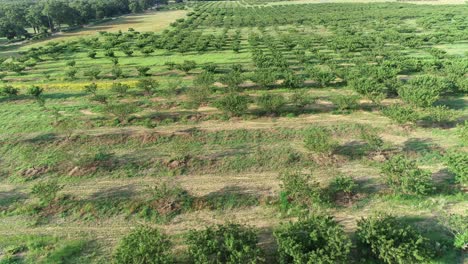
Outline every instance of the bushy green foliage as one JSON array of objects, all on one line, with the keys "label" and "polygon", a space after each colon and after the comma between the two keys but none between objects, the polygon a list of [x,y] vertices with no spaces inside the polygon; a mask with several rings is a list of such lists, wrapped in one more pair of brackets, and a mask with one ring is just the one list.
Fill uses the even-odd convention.
[{"label": "bushy green foliage", "polygon": [[186,92],[188,99],[188,106],[191,108],[198,108],[200,105],[208,103],[211,95],[211,91],[209,87],[195,86],[196,87],[191,87],[187,88]]},{"label": "bushy green foliage", "polygon": [[433,105],[439,98],[440,94],[444,88],[440,80],[434,77],[430,76],[421,76],[410,80],[408,85],[403,86],[397,91],[402,100],[414,106],[423,107],[429,107]]},{"label": "bushy green foliage", "polygon": [[428,239],[419,234],[415,228],[400,221],[396,217],[385,215],[379,215],[360,220],[358,220],[357,238],[362,245],[362,249],[368,248],[372,256],[385,263],[397,263],[401,264],[412,263],[425,263],[429,261],[432,255],[431,249],[428,244]]},{"label": "bushy green foliage", "polygon": [[84,73],[83,72],[84,76],[91,78],[89,79],[99,79],[99,75],[101,72],[102,71],[98,68],[92,68],[88,70],[87,69]]},{"label": "bushy green foliage", "polygon": [[116,249],[114,255],[114,261],[118,264],[140,263],[149,264],[161,264],[172,263],[174,262],[173,257],[170,252],[171,247],[171,243],[166,235],[162,234],[158,229],[147,226],[139,226],[122,239]]},{"label": "bushy green foliage", "polygon": [[98,87],[96,83],[92,83],[88,85],[85,85],[83,89],[84,92],[89,94],[96,95],[97,89]]},{"label": "bushy green foliage", "polygon": [[232,91],[236,91],[239,89],[239,85],[244,81],[244,77],[242,75],[240,71],[232,70],[231,71],[224,75],[220,77],[220,82],[228,86],[228,89]]},{"label": "bushy green foliage", "polygon": [[137,111],[137,107],[134,104],[130,103],[113,103],[115,104],[110,104],[106,106],[105,110],[109,113],[116,117],[120,124],[121,122],[122,124],[127,122],[129,118],[129,116]]},{"label": "bushy green foliage", "polygon": [[192,70],[196,68],[197,64],[195,61],[189,60],[184,60],[183,63],[176,65],[176,68],[183,71],[187,74]]},{"label": "bushy green foliage", "polygon": [[19,92],[19,90],[10,85],[6,85],[0,89],[0,95],[7,96],[17,96]]},{"label": "bushy green foliage", "polygon": [[324,87],[328,85],[333,81],[336,79],[336,75],[332,72],[330,70],[326,70],[318,68],[319,67],[315,67],[309,70],[309,72],[311,78],[319,83],[321,87]]},{"label": "bushy green foliage", "polygon": [[371,78],[356,78],[349,81],[349,83],[350,87],[355,91],[375,103],[378,103],[383,100],[386,96],[387,90],[385,86],[381,83],[377,82],[375,79]]},{"label": "bushy green foliage", "polygon": [[376,133],[372,131],[368,131],[364,129],[362,129],[360,133],[360,138],[366,142],[370,150],[380,151],[382,148],[384,143],[381,137]]},{"label": "bushy green foliage", "polygon": [[456,128],[456,132],[458,136],[464,144],[468,144],[468,120],[466,120],[462,123],[458,124]]},{"label": "bushy green foliage", "polygon": [[445,162],[447,166],[449,171],[455,174],[455,178],[457,182],[463,185],[468,185],[468,154],[465,152],[450,152],[452,153],[448,153],[445,157]]},{"label": "bushy green foliage", "polygon": [[385,176],[385,181],[394,193],[413,195],[425,195],[430,193],[433,189],[432,176],[431,172],[424,170],[418,168],[415,161],[410,160],[403,155],[395,155],[383,164],[382,168],[382,172]]},{"label": "bushy green foliage", "polygon": [[353,195],[356,192],[358,185],[355,181],[351,176],[340,175],[336,177],[335,177],[330,184],[330,188],[332,192],[336,194],[341,192],[345,194],[345,195],[349,197]]},{"label": "bushy green foliage", "polygon": [[333,138],[331,133],[328,129],[320,127],[311,127],[306,130],[304,137],[304,145],[308,150],[319,153],[331,154],[335,148],[337,144]]},{"label": "bushy green foliage", "polygon": [[95,58],[97,54],[97,52],[93,51],[89,51],[87,54],[88,57],[92,59],[96,59]]},{"label": "bushy green foliage", "polygon": [[299,221],[295,223],[290,223],[282,226],[273,233],[275,237],[278,245],[279,259],[279,263],[345,263],[349,262],[349,256],[351,245],[350,239],[346,235],[343,229],[332,217],[317,215]]},{"label": "bushy green foliage", "polygon": [[406,106],[395,104],[383,108],[382,110],[382,114],[387,117],[391,119],[395,122],[401,125],[414,123],[415,122],[419,119],[419,115],[413,108]]},{"label": "bushy green foliage", "polygon": [[233,264],[238,263],[259,263],[263,262],[262,253],[261,249],[257,245],[258,239],[255,231],[250,228],[236,224],[229,223],[224,225],[219,225],[215,227],[209,227],[205,230],[189,232],[187,239],[188,249],[191,261],[198,264],[213,263],[229,263]]},{"label": "bushy green foliage", "polygon": [[450,109],[446,106],[434,106],[436,107],[431,107],[427,108],[425,112],[426,112],[427,116],[424,116],[426,120],[432,123],[441,124],[446,124],[455,121],[456,117],[456,112]]},{"label": "bushy green foliage", "polygon": [[314,103],[316,99],[316,98],[309,95],[306,91],[302,90],[298,90],[293,93],[290,98],[291,103],[296,107],[302,110],[308,105]]},{"label": "bushy green foliage", "polygon": [[442,225],[443,225],[453,234],[454,238],[454,246],[459,249],[465,250],[468,249],[468,214],[463,215],[457,214],[443,214],[439,219]]},{"label": "bushy green foliage", "polygon": [[130,87],[128,85],[120,83],[113,83],[110,90],[114,93],[118,95],[119,96],[125,96],[127,93]]},{"label": "bushy green foliage", "polygon": [[44,90],[44,89],[38,86],[31,86],[28,90],[28,94],[33,96],[36,97],[36,98],[41,96]]},{"label": "bushy green foliage", "polygon": [[333,103],[338,109],[340,112],[347,110],[353,110],[357,108],[359,104],[358,102],[359,98],[359,96],[351,95],[337,95],[331,98],[331,99]]},{"label": "bushy green foliage", "polygon": [[211,86],[214,83],[215,79],[213,73],[206,71],[203,72],[195,77],[194,84],[197,86],[199,86],[207,88]]},{"label": "bushy green foliage", "polygon": [[31,190],[31,194],[38,198],[41,204],[46,205],[52,202],[57,196],[58,191],[59,191],[64,187],[60,185],[59,185],[57,181],[50,181],[46,182],[40,182],[34,185]]},{"label": "bushy green foliage", "polygon": [[136,85],[137,88],[143,92],[145,96],[150,96],[154,94],[159,86],[160,86],[159,82],[153,79],[149,79],[143,79],[138,81]]},{"label": "bushy green foliage", "polygon": [[249,98],[236,93],[229,93],[229,94],[219,99],[215,104],[217,108],[218,108],[225,113],[230,115],[233,116],[240,116],[244,114],[246,112],[248,108]]},{"label": "bushy green foliage", "polygon": [[262,94],[261,96],[257,98],[257,105],[265,112],[269,114],[275,114],[275,115],[279,114],[281,110],[286,103],[286,101],[283,95],[277,94]]},{"label": "bushy green foliage", "polygon": [[143,77],[148,75],[148,71],[150,70],[150,67],[144,66],[138,66],[137,69],[139,76],[142,76]]},{"label": "bushy green foliage", "polygon": [[271,70],[273,69],[263,68],[257,68],[253,73],[251,77],[252,81],[253,81],[263,88],[267,88],[268,86],[273,85],[276,81],[276,77],[277,79],[276,73]]},{"label": "bushy green foliage", "polygon": [[311,207],[318,204],[325,202],[324,193],[319,184],[313,177],[311,174],[305,174],[297,171],[295,172],[285,172],[280,176],[281,184],[280,206],[283,207],[282,210],[286,210],[290,208],[290,205],[295,205],[301,207]]}]

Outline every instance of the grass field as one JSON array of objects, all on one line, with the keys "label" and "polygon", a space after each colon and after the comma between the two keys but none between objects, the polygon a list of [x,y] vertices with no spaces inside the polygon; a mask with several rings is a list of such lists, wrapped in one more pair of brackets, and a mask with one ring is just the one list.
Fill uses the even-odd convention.
[{"label": "grass field", "polygon": [[[413,226],[434,244],[433,255],[423,263],[465,263],[467,252],[454,247],[454,237],[439,219],[446,214],[468,215],[466,185],[447,163],[447,157],[453,153],[466,154],[468,41],[468,6],[408,5],[401,3],[357,3],[335,4],[324,1],[259,2],[249,1],[213,2],[190,5],[188,10],[153,12],[121,17],[109,22],[6,51],[23,54],[16,59],[5,57],[4,65],[25,65],[23,70],[0,70],[4,74],[0,87],[18,88],[18,94],[0,94],[0,263],[109,263],[119,241],[138,225],[145,224],[156,227],[169,236],[177,262],[189,264],[184,237],[191,230],[231,222],[255,227],[267,263],[277,263],[277,245],[272,233],[280,224],[319,212],[333,216],[355,243],[358,220],[381,212],[388,213]],[[430,177],[431,190],[422,194],[400,193],[390,186],[382,167],[400,153]],[[285,180],[281,177],[289,173],[311,174],[323,193],[323,201],[297,205],[292,198],[284,202]],[[405,87],[421,89],[415,80],[426,77],[423,87],[441,86],[434,103],[418,105],[403,93]],[[357,186],[348,200],[333,190],[333,180],[342,175],[351,177]],[[313,127],[328,132],[321,142],[331,141],[330,151],[320,151],[307,145]],[[230,94],[247,98],[246,106],[240,114],[222,108],[220,101]],[[45,204],[40,192],[33,192],[38,184],[51,182],[61,187]],[[386,112],[395,104],[419,116],[402,122]],[[368,88],[383,87],[379,94],[362,92],[354,83],[361,77],[378,80]],[[362,263],[364,257],[354,244],[348,263]],[[193,203],[185,208],[178,195],[188,195]],[[157,81],[150,91],[143,88],[146,80]],[[31,87],[44,88],[36,97]],[[165,194],[156,199],[153,187]],[[98,90],[84,90],[94,82]],[[365,263],[380,263],[368,258]],[[447,0],[445,4],[460,4]]]}]

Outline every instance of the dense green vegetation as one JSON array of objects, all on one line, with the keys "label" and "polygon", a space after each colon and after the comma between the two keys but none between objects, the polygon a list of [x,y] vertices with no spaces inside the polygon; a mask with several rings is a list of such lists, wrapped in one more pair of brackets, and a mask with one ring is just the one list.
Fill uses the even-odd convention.
[{"label": "dense green vegetation", "polygon": [[[418,5],[399,3],[339,3],[317,4],[250,0],[246,1],[212,1],[168,4],[167,9],[188,9],[186,18],[174,20],[163,32],[116,31],[108,25],[94,35],[10,46],[4,46],[9,55],[0,57],[0,263],[224,263],[463,263],[468,243],[467,226],[467,165],[468,5]],[[116,15],[140,12],[162,2],[146,1],[52,1],[0,2],[0,35],[11,39],[27,36],[26,29],[54,31],[65,25],[71,28]],[[39,25],[28,19],[36,13]]]}]

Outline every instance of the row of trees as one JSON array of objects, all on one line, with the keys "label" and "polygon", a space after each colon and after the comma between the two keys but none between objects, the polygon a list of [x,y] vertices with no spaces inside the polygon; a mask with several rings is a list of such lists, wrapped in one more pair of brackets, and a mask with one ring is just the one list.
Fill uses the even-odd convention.
[{"label": "row of trees", "polygon": [[[297,222],[284,224],[275,230],[273,234],[277,244],[277,256],[279,263],[347,263],[351,261],[351,241],[343,229],[331,216],[317,215],[302,219]],[[358,221],[356,234],[357,240],[357,253],[361,259],[374,260],[384,263],[421,263],[429,261],[438,254],[444,254],[437,249],[437,244],[426,237],[415,227],[402,220],[390,215],[378,214]],[[198,231],[191,230],[186,237],[187,253],[192,263],[266,263],[265,254],[258,245],[259,240],[255,229],[242,225],[230,223],[206,228]],[[113,256],[116,263],[172,263],[176,260],[171,253],[172,244],[168,237],[157,229],[147,226],[139,226],[120,241]],[[447,226],[455,235],[455,240],[466,236],[466,217],[451,215]],[[466,246],[466,237],[462,244]]]},{"label": "row of trees", "polygon": [[116,16],[133,12],[140,12],[157,4],[168,3],[164,0],[76,0],[70,1],[54,0],[31,1],[26,0],[18,2],[0,2],[0,37],[5,37],[9,39],[31,36],[26,29],[32,28],[35,33],[53,32],[60,29],[65,24],[71,27],[83,25],[94,20]]}]

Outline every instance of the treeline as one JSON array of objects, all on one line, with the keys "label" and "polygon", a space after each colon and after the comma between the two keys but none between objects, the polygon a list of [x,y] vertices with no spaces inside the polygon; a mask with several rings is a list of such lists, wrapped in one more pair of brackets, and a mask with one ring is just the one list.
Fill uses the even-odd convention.
[{"label": "treeline", "polygon": [[35,34],[46,34],[60,30],[62,25],[67,25],[70,27],[80,26],[95,20],[131,13],[138,13],[150,8],[157,4],[166,4],[168,0],[74,0],[70,1],[58,0],[42,0],[37,2],[33,1],[0,2],[0,37],[5,37],[8,39],[20,38],[24,37],[28,38],[32,36],[27,29],[31,27]]}]

